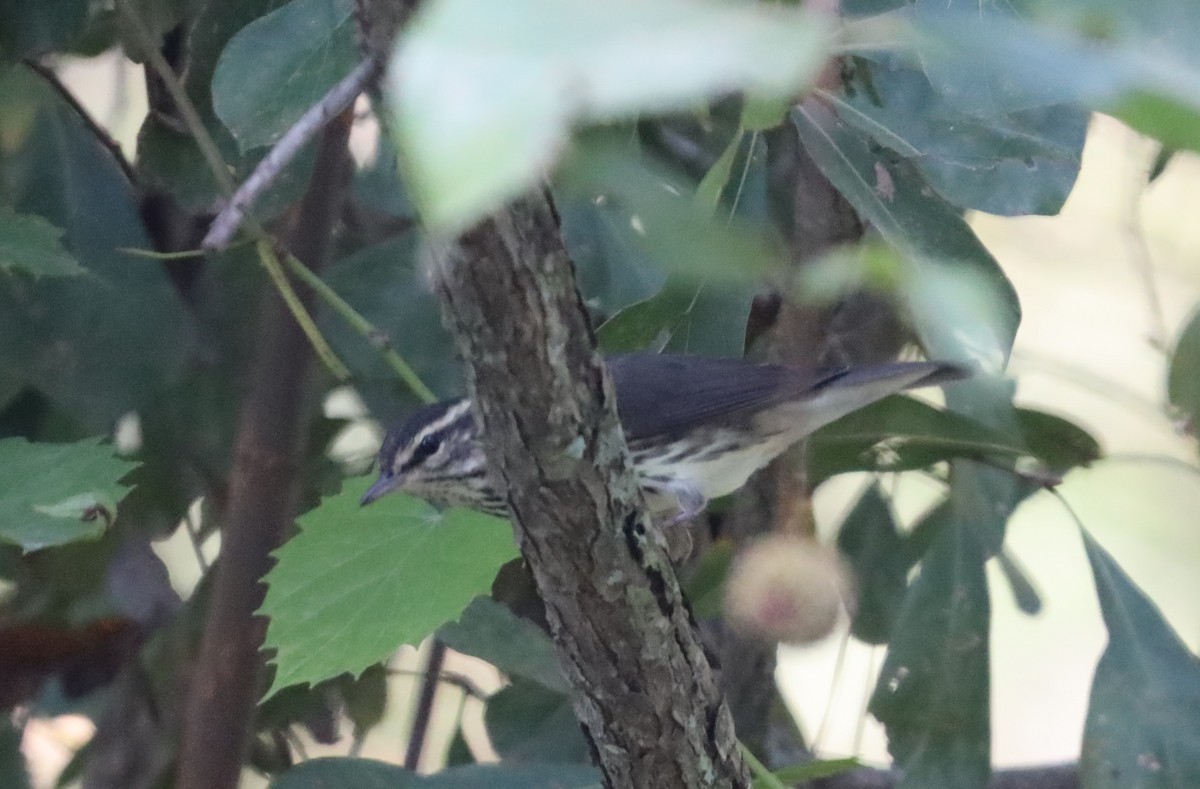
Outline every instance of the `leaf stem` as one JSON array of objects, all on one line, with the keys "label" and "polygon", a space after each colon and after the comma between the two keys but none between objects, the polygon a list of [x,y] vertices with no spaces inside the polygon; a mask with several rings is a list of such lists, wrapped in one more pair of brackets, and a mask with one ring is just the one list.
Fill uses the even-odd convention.
[{"label": "leaf stem", "polygon": [[350,371],[339,359],[317,327],[313,319],[288,280],[281,263],[268,241],[264,240],[257,241],[257,249],[260,261],[268,273],[285,303],[311,344],[317,355],[338,381],[350,379]]},{"label": "leaf stem", "polygon": [[[226,195],[234,195],[237,190],[220,151],[179,79],[157,47],[135,11],[128,4],[128,0],[118,0],[118,10],[128,21],[140,46],[144,49],[149,63],[164,84],[179,110],[185,125],[199,148],[210,171]],[[437,398],[402,357],[393,350],[387,337],[364,318],[296,258],[288,252],[285,257],[289,270],[306,284],[354,329],[368,339],[401,381],[424,403],[433,403]],[[336,355],[295,293],[273,248],[271,236],[251,215],[244,215],[237,218],[256,241],[260,259],[294,318],[307,336],[315,352],[339,381],[351,378],[349,370]],[[134,255],[171,259],[193,257],[193,252],[153,254],[138,250],[122,250]],[[363,64],[354,72],[358,79],[367,78],[378,71],[377,67]]]},{"label": "leaf stem", "polygon": [[742,756],[754,777],[754,789],[788,789],[785,785],[757,758],[745,744],[738,740],[737,744]]},{"label": "leaf stem", "polygon": [[434,403],[438,399],[412,368],[391,346],[391,338],[378,329],[292,254],[285,254],[284,259],[291,273],[311,288],[353,329],[369,341],[379,352],[401,381],[425,404]]}]

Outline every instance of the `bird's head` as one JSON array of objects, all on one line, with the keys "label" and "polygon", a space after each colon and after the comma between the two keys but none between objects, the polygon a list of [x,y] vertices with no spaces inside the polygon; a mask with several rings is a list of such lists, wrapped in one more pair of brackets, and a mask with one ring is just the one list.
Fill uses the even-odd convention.
[{"label": "bird's head", "polygon": [[362,497],[361,504],[366,505],[389,493],[400,491],[423,498],[436,505],[479,507],[490,494],[486,465],[477,427],[467,400],[459,399],[426,406],[416,411],[405,421],[388,432],[379,453],[380,476]]}]

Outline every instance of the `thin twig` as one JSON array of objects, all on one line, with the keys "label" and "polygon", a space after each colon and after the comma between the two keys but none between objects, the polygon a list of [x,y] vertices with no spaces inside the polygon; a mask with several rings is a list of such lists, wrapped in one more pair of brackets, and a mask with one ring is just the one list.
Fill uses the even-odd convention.
[{"label": "thin twig", "polygon": [[61,81],[52,69],[33,59],[27,59],[23,62],[27,67],[45,80],[61,97],[88,128],[93,137],[108,150],[122,171],[129,183],[136,186],[138,182],[136,171],[125,157],[119,145],[113,138],[87,111]]},{"label": "thin twig", "polygon": [[407,770],[417,771],[428,733],[429,725],[432,717],[433,707],[447,650],[445,644],[435,637],[431,641],[419,698],[403,764]]},{"label": "thin twig", "polygon": [[1137,182],[1130,189],[1125,218],[1125,229],[1129,240],[1131,261],[1143,288],[1150,319],[1150,343],[1155,349],[1165,353],[1169,347],[1169,334],[1162,304],[1155,279],[1154,264],[1141,222],[1141,209],[1143,196],[1148,185],[1149,165],[1139,167]]},{"label": "thin twig", "polygon": [[187,534],[198,564],[201,576],[207,574],[210,566],[208,561],[203,552],[203,546],[199,531],[196,527],[191,516],[189,507],[189,512],[186,512],[183,519],[183,526]]},{"label": "thin twig", "polygon": [[779,779],[753,754],[751,750],[740,741],[738,741],[738,747],[755,780],[755,784],[770,789],[787,789],[783,782]]},{"label": "thin twig", "polygon": [[118,13],[127,21],[150,65],[161,80],[180,113],[184,123],[197,145],[208,167],[223,191],[229,194],[234,192],[235,186],[221,153],[178,77],[159,49],[158,45],[143,25],[140,17],[136,11],[129,7],[128,0],[117,0]]},{"label": "thin twig", "polygon": [[229,203],[214,220],[201,244],[204,249],[214,251],[225,248],[244,221],[247,212],[309,140],[335,116],[352,104],[371,82],[375,80],[382,70],[380,62],[372,58],[362,62],[348,75],[331,88],[319,102],[308,109],[278,141],[233,196]]},{"label": "thin twig", "polygon": [[292,254],[284,254],[284,261],[295,276],[315,291],[320,298],[342,317],[349,326],[369,341],[381,354],[384,360],[417,397],[426,404],[435,402],[437,398],[412,368],[391,346],[391,339],[364,317]]},{"label": "thin twig", "polygon": [[302,302],[284,273],[282,265],[271,246],[266,240],[260,240],[257,244],[259,258],[291,313],[307,337],[317,355],[338,381],[350,379],[350,371],[338,357],[319,330],[313,318]]}]

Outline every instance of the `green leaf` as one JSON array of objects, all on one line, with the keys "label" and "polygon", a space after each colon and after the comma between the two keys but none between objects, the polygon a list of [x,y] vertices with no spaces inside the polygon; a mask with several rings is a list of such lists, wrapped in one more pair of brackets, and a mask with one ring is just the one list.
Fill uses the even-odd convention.
[{"label": "green leaf", "polygon": [[137,465],[113,456],[112,447],[102,444],[102,438],[91,438],[71,444],[32,444],[21,438],[0,439],[0,467],[6,470],[0,482],[0,539],[15,544],[28,551],[99,535],[116,515],[117,503],[128,493],[128,486],[119,483]]},{"label": "green leaf", "polygon": [[[1113,5],[1088,19],[1088,9],[1081,6],[1080,22],[1074,27],[1033,22],[1024,17],[978,13],[976,3],[921,0],[916,13],[922,64],[940,93],[975,115],[991,115],[1066,102],[1113,114],[1136,129],[1171,146],[1200,150],[1200,64],[1190,40],[1176,32],[1195,28],[1200,21],[1195,5],[1184,3],[1158,4],[1150,15]],[[1100,38],[1093,34],[1097,21],[1106,29]]]},{"label": "green leaf", "polygon": [[898,789],[926,789],[930,787],[986,787],[990,771],[989,674],[989,626],[990,608],[984,565],[987,557],[973,534],[969,515],[956,516],[952,524],[935,538],[905,599],[869,709],[886,727],[890,751],[902,776]]},{"label": "green leaf", "polygon": [[562,672],[553,644],[547,635],[534,624],[517,616],[507,607],[487,597],[478,597],[469,604],[457,622],[448,623],[439,630],[438,636],[445,645],[459,652],[483,659],[508,675],[523,677],[559,693],[568,693],[571,689]]},{"label": "green leaf", "polygon": [[911,272],[903,292],[908,310],[929,352],[939,358],[977,360],[987,372],[998,372],[1006,361],[1020,318],[1020,306],[1014,289],[995,260],[964,221],[960,210],[932,192],[911,163],[893,161],[876,153],[859,134],[815,103],[809,101],[792,112],[791,118],[809,155],[835,187],[907,262]]},{"label": "green leaf", "polygon": [[1182,411],[1188,418],[1191,432],[1196,433],[1196,421],[1200,416],[1200,311],[1196,311],[1191,317],[1176,343],[1171,357],[1167,385],[1167,393],[1170,403]]},{"label": "green leaf", "polygon": [[428,222],[439,231],[454,231],[536,182],[562,150],[572,124],[688,108],[710,96],[739,90],[774,97],[791,96],[813,80],[824,59],[824,24],[799,10],[692,0],[667,0],[650,4],[627,0],[597,4],[579,0],[516,0],[502,6],[463,0],[435,0],[425,5],[400,39],[384,89],[391,101],[397,142],[410,169],[412,191]]},{"label": "green leaf", "polygon": [[343,757],[326,757],[306,760],[272,780],[270,789],[394,789],[535,789],[539,787],[553,787],[557,789],[596,789],[600,784],[600,775],[595,769],[575,764],[488,764],[453,767],[428,776],[418,775],[394,764],[367,759]]},{"label": "green leaf", "polygon": [[251,22],[231,38],[218,60],[212,82],[213,110],[237,140],[242,151],[272,144],[335,84],[355,67],[360,59],[354,40],[353,0],[293,0],[286,5]]},{"label": "green leaf", "polygon": [[[246,178],[266,151],[261,150],[243,155],[236,141],[212,111],[211,87],[219,56],[234,35],[257,18],[285,4],[286,0],[245,0],[232,4],[203,4],[191,25],[187,42],[188,66],[183,76],[184,87],[208,132],[214,139],[236,182]],[[148,115],[138,135],[137,164],[144,184],[165,191],[194,213],[208,213],[212,206],[228,197],[213,175],[195,143],[178,118],[164,117],[155,112]],[[300,196],[308,178],[315,156],[315,147],[310,143],[271,185],[256,205],[255,214],[261,218],[270,218]]]},{"label": "green leaf", "polygon": [[[858,760],[853,758],[844,758],[840,759],[816,760],[782,768],[771,773],[776,780],[787,786],[793,786],[834,776],[858,768],[862,766]],[[771,785],[759,778],[753,784],[753,789],[770,789]]]},{"label": "green leaf", "polygon": [[[460,369],[454,362],[453,340],[443,327],[437,301],[426,285],[418,261],[420,242],[416,233],[405,233],[393,239],[366,248],[330,266],[324,276],[325,282],[375,327],[434,392],[460,392]],[[398,416],[400,407],[413,405],[412,395],[403,386],[371,342],[350,328],[341,317],[322,305],[318,314],[318,325],[335,350],[352,371],[374,415],[386,419]]]},{"label": "green leaf", "polygon": [[954,205],[1004,215],[1055,214],[1060,210],[1078,175],[1088,118],[1087,111],[1067,105],[1031,108],[1002,115],[973,116],[942,98],[919,69],[907,67],[894,57],[870,63],[869,89],[848,90],[845,99],[836,99],[839,117],[916,164],[937,192]]},{"label": "green leaf", "polygon": [[724,287],[679,276],[670,276],[658,294],[623,309],[602,324],[597,330],[598,343],[608,354],[646,350],[661,351],[667,349],[678,352],[719,356],[736,356],[742,351],[744,329],[753,295],[749,287]]},{"label": "green leaf", "polygon": [[12,62],[66,47],[82,30],[87,20],[89,5],[88,0],[41,0],[35,3],[30,3],[23,0],[0,0],[0,18],[5,21],[0,27],[0,58]]},{"label": "green leaf", "polygon": [[[580,269],[585,295],[597,298],[605,312],[620,310],[600,330],[601,345],[610,352],[666,347],[674,351],[715,355],[741,355],[745,323],[757,286],[754,273],[780,267],[780,254],[764,241],[761,229],[747,221],[717,219],[703,213],[689,196],[694,188],[687,179],[644,157],[631,146],[606,134],[593,134],[582,140],[559,174],[556,197],[564,197],[567,205],[564,238]],[[642,300],[631,305],[624,300],[632,296]]]},{"label": "green leaf", "polygon": [[35,277],[46,276],[73,276],[85,272],[62,247],[61,238],[64,231],[37,216],[19,214],[0,206],[0,270],[23,270]]},{"label": "green leaf", "polygon": [[568,695],[547,689],[540,684],[518,677],[510,684],[489,698],[485,711],[485,722],[490,740],[502,759],[513,762],[566,761],[590,763],[589,748],[583,737]]},{"label": "green leaf", "polygon": [[958,458],[981,459],[1012,469],[1035,458],[1023,443],[966,416],[934,407],[910,397],[893,395],[852,413],[817,431],[812,437],[813,449],[810,460],[810,474],[815,481],[822,481],[835,474],[850,471],[898,471],[924,468],[938,462]]},{"label": "green leaf", "polygon": [[1033,409],[1016,409],[1016,416],[1021,432],[1032,455],[1038,458],[1049,468],[1061,474],[1072,468],[1089,466],[1103,456],[1103,450],[1096,438],[1083,428],[1061,417]]},{"label": "green leaf", "polygon": [[734,135],[717,160],[704,176],[697,188],[695,199],[699,208],[710,216],[715,215],[721,195],[729,182],[733,165],[744,137],[744,132],[739,129],[738,133]]},{"label": "green leaf", "polygon": [[487,592],[499,567],[517,554],[510,528],[501,520],[465,510],[451,510],[441,515],[420,499],[392,494],[364,509],[358,503],[369,482],[364,479],[348,482],[345,489],[299,519],[300,532],[276,552],[278,563],[267,575],[268,592],[260,613],[270,618],[265,647],[276,650],[277,671],[271,692],[296,683],[315,683],[348,671],[356,675],[370,665],[384,660],[402,644],[416,644],[461,611],[474,597]]},{"label": "green leaf", "polygon": [[904,549],[904,538],[900,535],[888,502],[876,484],[872,484],[863,493],[843,522],[838,533],[838,549],[849,561],[855,579],[857,592],[851,631],[854,636],[869,644],[887,644],[900,613],[908,583],[909,564]]},{"label": "green leaf", "polygon": [[65,247],[88,272],[87,277],[44,277],[32,282],[0,277],[0,362],[10,371],[21,371],[34,385],[92,431],[108,431],[119,416],[152,403],[177,376],[192,341],[190,321],[163,267],[130,258],[121,248],[150,248],[133,190],[110,151],[96,143],[93,132],[58,94],[44,86],[34,129],[20,149],[0,159],[0,174],[17,213],[38,215],[51,224],[65,229]]},{"label": "green leaf", "polygon": [[725,585],[729,569],[732,564],[734,553],[732,542],[724,539],[711,544],[688,574],[684,583],[684,592],[698,618],[719,618],[724,610]]},{"label": "green leaf", "polygon": [[25,758],[21,750],[22,733],[15,728],[7,715],[0,722],[0,784],[8,789],[27,789],[31,786]]},{"label": "green leaf", "polygon": [[1158,608],[1094,539],[1084,531],[1083,537],[1109,639],[1095,672],[1085,726],[1080,765],[1080,781],[1090,789],[1151,789],[1200,785],[1200,744],[1195,735],[1200,729],[1200,663],[1168,625]]}]

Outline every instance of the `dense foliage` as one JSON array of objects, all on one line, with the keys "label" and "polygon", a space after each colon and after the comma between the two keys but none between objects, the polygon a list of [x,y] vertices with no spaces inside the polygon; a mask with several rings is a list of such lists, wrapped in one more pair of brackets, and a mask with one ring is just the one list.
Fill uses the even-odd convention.
[{"label": "dense foliage", "polygon": [[[1174,150],[1200,150],[1200,7],[1187,0],[1023,0],[1016,2],[845,0],[838,19],[784,4],[640,0],[427,0],[404,33],[370,107],[384,132],[377,151],[358,160],[337,222],[311,336],[329,342],[310,381],[306,455],[298,465],[303,516],[268,577],[266,645],[274,664],[252,731],[250,763],[283,789],[323,786],[589,786],[595,783],[550,640],[504,597],[515,548],[502,521],[395,496],[359,511],[365,456],[336,461],[328,451],[347,423],[318,406],[350,387],[384,425],[433,393],[457,394],[461,375],[422,270],[422,233],[453,234],[547,179],[602,347],[741,355],[752,303],[767,283],[816,310],[867,290],[899,318],[882,346],[850,329],[836,343],[973,362],[981,374],[951,390],[945,409],[897,396],[822,429],[809,448],[811,485],[848,472],[935,478],[940,501],[914,523],[897,523],[882,485],[871,483],[841,525],[839,545],[860,581],[853,636],[888,649],[871,702],[906,787],[984,787],[990,774],[989,595],[984,565],[1000,553],[1012,511],[1075,468],[1103,460],[1096,439],[1064,417],[1017,407],[1004,370],[1021,317],[1020,295],[963,217],[968,209],[1009,216],[1057,213],[1074,186],[1091,112],[1107,113]],[[182,529],[199,547],[221,524],[262,293],[306,275],[299,263],[254,240],[280,237],[315,165],[312,144],[273,182],[241,239],[224,251],[164,256],[197,248],[215,211],[299,116],[360,61],[352,0],[250,0],[235,4],[173,0],[6,2],[0,20],[0,579],[0,701],[15,713],[0,720],[0,784],[28,786],[17,734],[31,716],[77,710],[112,728],[133,708],[157,711],[124,743],[97,735],[66,774],[96,778],[101,755],[126,748],[140,786],[168,785],[183,720],[181,700],[207,604],[206,580],[180,597],[150,544]],[[1149,599],[1080,523],[1109,642],[1096,669],[1078,775],[1084,787],[1200,786],[1200,666]],[[398,766],[352,758],[300,759],[287,734],[304,726],[319,740],[337,712],[351,720],[358,738],[379,720],[386,702],[381,663],[435,632],[452,649],[488,660],[512,680],[488,701],[486,722],[500,765],[474,765],[463,747],[450,750],[451,772],[419,779]],[[145,67],[150,106],[129,161],[53,74],[62,57],[115,50]],[[793,185],[779,174],[800,149],[867,225],[866,237],[797,267]],[[1168,355],[1166,396],[1189,427],[1200,410],[1200,316]],[[716,615],[728,548],[718,542],[683,578],[702,615]],[[818,764],[780,775],[794,781],[848,764]],[[1018,600],[1033,594],[1018,570],[1006,564]]]}]

